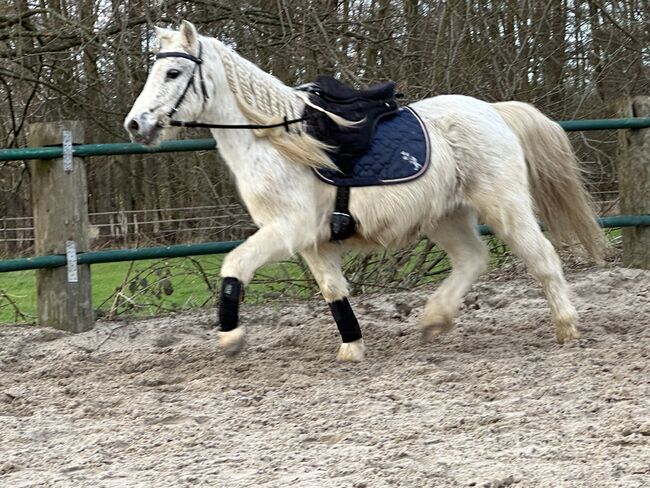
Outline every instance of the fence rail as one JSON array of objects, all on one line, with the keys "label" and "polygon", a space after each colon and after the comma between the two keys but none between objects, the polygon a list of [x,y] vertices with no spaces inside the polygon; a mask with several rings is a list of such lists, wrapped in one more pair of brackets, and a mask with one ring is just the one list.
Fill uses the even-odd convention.
[{"label": "fence rail", "polygon": [[[212,139],[191,139],[186,140],[163,141],[157,146],[145,146],[133,143],[82,144],[73,146],[73,157],[143,154],[173,152],[181,152],[207,150],[216,150],[216,141]],[[7,149],[0,150],[0,161],[44,159],[54,159],[63,157],[63,150],[61,145],[49,147],[42,147]]]}]

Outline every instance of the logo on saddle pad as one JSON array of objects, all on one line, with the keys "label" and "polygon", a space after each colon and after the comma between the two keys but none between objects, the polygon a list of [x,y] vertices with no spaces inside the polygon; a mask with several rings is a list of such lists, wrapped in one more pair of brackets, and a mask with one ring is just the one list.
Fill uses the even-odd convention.
[{"label": "logo on saddle pad", "polygon": [[[350,187],[370,186],[402,183],[414,180],[426,172],[429,162],[429,155],[430,151],[428,136],[423,123],[415,112],[409,108],[404,108],[379,120],[369,150],[357,158],[349,165],[350,169],[345,175],[339,171],[319,168],[314,170],[321,180],[332,185]],[[336,156],[332,159],[336,164]]]},{"label": "logo on saddle pad", "polygon": [[409,163],[413,165],[413,169],[417,171],[421,169],[423,165],[419,163],[417,159],[409,153],[405,151],[401,151],[400,154],[402,155],[402,159],[408,161]]}]

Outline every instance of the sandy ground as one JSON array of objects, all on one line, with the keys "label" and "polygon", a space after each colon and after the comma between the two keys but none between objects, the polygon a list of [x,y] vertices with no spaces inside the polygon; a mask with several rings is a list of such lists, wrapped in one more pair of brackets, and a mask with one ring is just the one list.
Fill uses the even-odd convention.
[{"label": "sandy ground", "polygon": [[356,297],[353,302],[366,336],[367,359],[362,365],[338,364],[334,360],[338,345],[336,329],[323,302],[244,307],[243,321],[250,327],[249,345],[238,358],[226,358],[216,349],[212,311],[134,321],[101,323],[91,332],[74,336],[49,329],[26,326],[0,326],[0,486],[5,487],[389,487],[641,487],[650,485],[650,272],[612,267],[569,271],[568,277],[581,319],[582,340],[570,346],[557,346],[540,287],[516,267],[486,276],[469,294],[457,328],[434,343],[422,344],[414,324],[432,287],[404,293]]}]

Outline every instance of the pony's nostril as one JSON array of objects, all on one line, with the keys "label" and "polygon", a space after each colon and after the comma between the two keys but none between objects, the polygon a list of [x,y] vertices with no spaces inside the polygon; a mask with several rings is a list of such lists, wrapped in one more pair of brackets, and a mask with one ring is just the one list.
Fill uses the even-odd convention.
[{"label": "pony's nostril", "polygon": [[139,126],[138,122],[134,119],[132,119],[128,124],[128,129],[132,131],[136,132],[139,130]]}]

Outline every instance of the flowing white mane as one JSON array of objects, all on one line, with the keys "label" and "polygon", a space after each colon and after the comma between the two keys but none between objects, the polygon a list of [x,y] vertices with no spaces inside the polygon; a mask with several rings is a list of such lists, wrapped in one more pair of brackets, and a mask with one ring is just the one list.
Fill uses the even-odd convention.
[{"label": "flowing white mane", "polygon": [[[293,89],[285,85],[278,79],[237,54],[222,43],[216,40],[213,44],[217,50],[224,66],[229,87],[235,97],[239,107],[248,119],[257,124],[274,124],[283,122],[285,116],[288,120],[301,118],[305,103],[310,104],[307,94]],[[293,161],[315,167],[336,168],[325,152],[330,147],[307,134],[304,122],[290,125],[289,131],[282,127],[254,130],[257,137],[267,137],[283,155]],[[336,122],[342,125],[349,125],[350,123],[333,114],[326,113]]]}]

